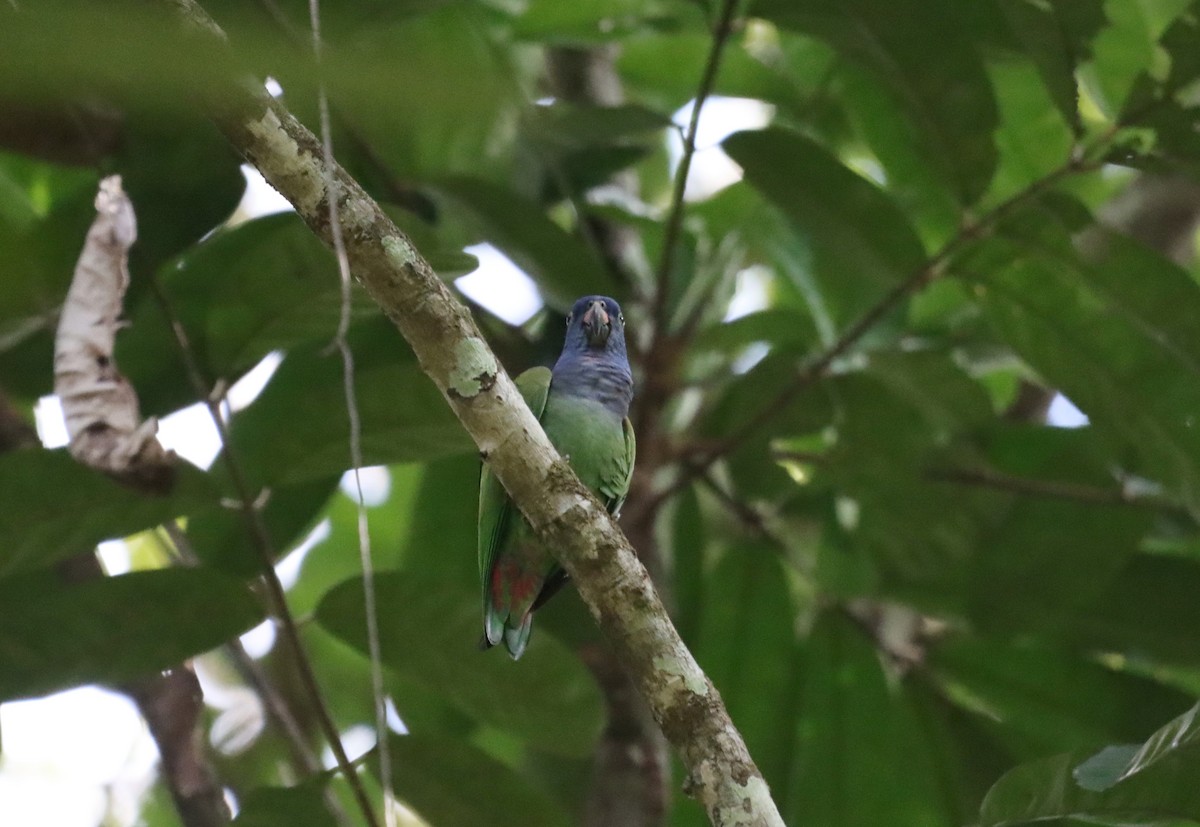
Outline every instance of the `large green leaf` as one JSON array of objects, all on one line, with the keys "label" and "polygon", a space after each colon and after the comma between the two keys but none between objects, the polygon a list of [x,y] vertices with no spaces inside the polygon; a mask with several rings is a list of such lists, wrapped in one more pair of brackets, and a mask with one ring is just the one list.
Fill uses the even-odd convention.
[{"label": "large green leaf", "polygon": [[[1153,169],[1172,168],[1195,169],[1200,162],[1200,141],[1193,128],[1197,112],[1196,97],[1189,92],[1200,77],[1200,60],[1196,56],[1194,44],[1200,32],[1200,5],[1193,0],[1171,25],[1166,28],[1158,42],[1149,44],[1149,57],[1138,68],[1142,70],[1121,110],[1120,119],[1121,124],[1152,129],[1152,139],[1148,139],[1143,130],[1131,137],[1136,151],[1129,153],[1122,145],[1112,156],[1117,162],[1148,166]],[[1154,33],[1153,21],[1145,21],[1150,35]]]},{"label": "large green leaf", "polygon": [[[1162,481],[1194,507],[1200,506],[1200,433],[1195,414],[1200,410],[1200,386],[1193,380],[1200,370],[1200,338],[1186,320],[1200,313],[1200,286],[1164,259],[1123,240],[1110,239],[1110,249],[1094,262],[1083,263],[1068,249],[1054,249],[1041,239],[1023,238],[1020,242],[995,240],[987,245],[991,274],[970,274],[979,287],[983,306],[994,329],[1018,354],[1086,413],[1116,462],[1132,472]],[[1039,213],[1046,224],[1055,223],[1054,215]],[[1137,267],[1138,278],[1129,278],[1130,267]]]},{"label": "large green leaf", "polygon": [[[601,727],[603,718],[599,693],[584,665],[568,650],[549,635],[535,633],[529,649],[518,664],[498,651],[480,652],[475,646],[482,633],[480,599],[472,582],[398,572],[378,575],[376,584],[384,663],[400,677],[435,691],[479,721],[509,732],[538,748],[559,754],[580,755],[588,753]],[[361,581],[354,578],[329,591],[317,609],[317,619],[325,628],[363,653],[367,652]],[[448,548],[443,553],[469,553],[469,549]]]},{"label": "large green leaf", "polygon": [[238,813],[232,827],[336,827],[338,822],[329,811],[325,801],[325,789],[329,778],[322,775],[292,787],[260,787],[253,790],[243,799]]},{"label": "large green leaf", "polygon": [[177,110],[170,117],[154,116],[133,118],[125,127],[123,146],[115,161],[122,175],[123,184],[138,215],[138,240],[130,252],[131,267],[136,274],[152,272],[168,259],[186,250],[227,219],[237,205],[245,189],[245,181],[240,169],[240,159],[215,126],[198,113]]},{"label": "large green leaf", "polygon": [[176,485],[169,496],[156,496],[140,493],[74,461],[65,451],[28,450],[0,455],[0,566],[0,575],[34,569],[93,548],[101,540],[120,538],[160,524],[178,516],[198,513],[216,506],[219,498],[208,477],[184,462],[177,467]]},{"label": "large green leaf", "polygon": [[934,351],[907,354],[873,353],[868,369],[821,383],[833,402],[836,436],[827,467],[817,475],[854,502],[854,519],[845,519],[848,542],[873,560],[883,589],[893,595],[920,602],[927,610],[958,611],[983,528],[1005,507],[988,493],[939,485],[928,476],[946,454],[971,456],[963,436],[980,429],[992,416],[985,392],[947,357]]},{"label": "large green leaf", "polygon": [[[617,60],[617,65],[627,88],[663,111],[674,111],[694,98],[697,84],[711,48],[712,39],[709,31],[686,31],[646,32],[625,42]],[[779,65],[765,59],[751,46],[735,35],[727,44],[722,56],[720,71],[714,81],[713,94],[761,100],[790,111],[806,112],[811,109],[810,87],[816,88],[821,69],[829,62],[829,51],[824,45],[809,41],[805,45],[811,56],[809,60]],[[798,63],[798,69],[811,69],[807,72],[793,70]]]},{"label": "large green leaf", "polygon": [[1192,631],[1200,626],[1200,604],[1193,598],[1200,588],[1200,567],[1192,560],[1144,555],[1134,556],[1095,598],[1076,609],[1066,620],[1064,634],[1070,641],[1101,651],[1125,652],[1131,657],[1156,663],[1192,667],[1200,666],[1200,641]]},{"label": "large green leaf", "polygon": [[43,694],[81,684],[123,682],[166,669],[240,634],[262,620],[262,610],[242,580],[199,568],[146,571],[67,584],[53,571],[32,572],[0,581],[0,654],[6,666],[0,673],[0,698],[12,699]]},{"label": "large green leaf", "polygon": [[759,0],[754,7],[755,14],[824,39],[845,57],[871,71],[878,82],[897,98],[907,115],[912,133],[908,140],[919,147],[925,160],[963,204],[973,203],[987,187],[997,160],[992,134],[997,122],[996,107],[982,62],[966,35],[954,4],[948,1],[897,3],[886,0],[816,0],[799,4],[788,0]]},{"label": "large green leaf", "polygon": [[527,138],[544,149],[561,152],[599,145],[620,144],[647,138],[673,125],[670,118],[645,106],[630,104],[615,106],[601,106],[556,102],[548,105],[536,107],[528,118],[523,131]]},{"label": "large green leaf", "polygon": [[[207,564],[228,572],[249,576],[260,572],[263,564],[256,538],[248,525],[246,516],[240,508],[211,509],[188,520],[186,530],[191,545],[197,556]],[[273,487],[259,513],[275,553],[282,555],[301,537],[301,533],[315,523],[322,509],[337,486],[340,475],[331,475]]]},{"label": "large green leaf", "polygon": [[743,544],[727,550],[718,564],[706,577],[706,591],[700,631],[693,649],[698,660],[716,686],[765,779],[777,795],[784,795],[791,766],[802,670],[798,656],[798,643],[795,629],[797,609],[789,592],[786,570],[773,548]]},{"label": "large green leaf", "polygon": [[744,169],[747,180],[788,217],[805,235],[818,254],[817,269],[829,314],[842,326],[849,324],[889,289],[915,273],[925,261],[924,249],[905,217],[882,190],[844,166],[824,148],[800,134],[776,128],[761,131],[736,133],[724,141],[725,151]]},{"label": "large green leaf", "polygon": [[1173,820],[1200,821],[1200,789],[1190,781],[1200,769],[1200,740],[1197,736],[1197,717],[1200,707],[1193,707],[1151,736],[1143,745],[1111,747],[1089,757],[1085,751],[1061,755],[1017,767],[999,780],[981,806],[981,824],[987,827],[1022,824],[1074,816],[1094,823],[1119,825],[1168,823]]},{"label": "large green leaf", "polygon": [[966,708],[1002,722],[1006,736],[1030,755],[1093,747],[1107,742],[1133,739],[1187,703],[1187,696],[1149,679],[1108,669],[1069,649],[1043,645],[1010,643],[960,636],[931,647],[928,663],[945,696],[958,699]]},{"label": "large green leaf", "polygon": [[1076,138],[1068,123],[1052,105],[1045,89],[1037,80],[1035,69],[1026,63],[1013,61],[989,66],[989,73],[994,85],[1002,121],[995,135],[1000,161],[988,196],[994,202],[1010,197],[1056,170],[1069,158]]},{"label": "large green leaf", "polygon": [[[292,349],[256,403],[234,417],[231,433],[234,448],[255,485],[275,485],[327,477],[350,468],[349,421],[343,387],[343,361],[323,343]],[[350,344],[356,356],[355,395],[361,422],[361,444],[365,466],[423,460],[468,451],[472,444],[432,382],[422,371],[405,343],[387,320],[379,317],[351,331]]]},{"label": "large green leaf", "polygon": [[1078,91],[1075,75],[1078,66],[1089,57],[1092,40],[1106,22],[1102,0],[1060,0],[1043,4],[1021,0],[998,0],[998,4],[1014,33],[1035,65],[1056,106],[1076,132],[1082,130],[1078,109]]},{"label": "large green leaf", "polygon": [[494,827],[565,827],[572,822],[563,810],[547,794],[533,786],[510,768],[465,742],[418,733],[391,739],[389,745],[392,764],[392,787],[398,797],[415,811],[428,823],[437,827],[474,827],[485,824]]},{"label": "large green leaf", "polygon": [[831,827],[883,824],[928,827],[953,824],[934,791],[927,742],[916,727],[910,711],[887,681],[876,651],[861,630],[845,618],[831,613],[822,616],[813,630],[802,665],[803,682],[795,758],[792,763],[793,776],[783,797],[777,797],[788,823],[827,825]]},{"label": "large green leaf", "polygon": [[[979,547],[972,570],[967,596],[970,615],[979,629],[993,633],[1061,629],[1073,611],[1096,600],[1119,574],[1154,521],[1153,515],[1144,509],[1116,504],[1099,505],[1030,493],[1010,499],[1005,512],[981,531]],[[1116,491],[1118,487],[1104,461],[1101,446],[1091,429],[1068,430],[1053,428],[1013,427],[993,431],[986,440],[987,459],[998,473],[1035,486],[1040,482]]]},{"label": "large green leaf", "polygon": [[[207,381],[233,381],[270,352],[312,339],[331,340],[336,330],[340,311],[340,288],[332,256],[294,213],[263,217],[217,232],[161,270],[161,283],[172,310],[185,329],[193,355]],[[130,312],[131,328],[118,337],[117,362],[139,389],[142,406],[151,412],[164,413],[190,402],[196,393],[187,380],[173,330],[155,297],[147,294]],[[375,312],[361,291],[355,291],[354,314],[360,318]]]},{"label": "large green leaf", "polygon": [[[516,116],[528,99],[524,84],[533,65],[524,66],[510,47],[496,39],[492,13],[484,4],[450,2],[421,15],[357,28],[338,51],[330,51],[331,96],[337,100],[339,111],[353,128],[353,141],[362,140],[400,179],[425,179],[452,171],[503,178],[510,162]],[[292,60],[287,68],[296,70],[306,82],[314,80],[310,65]],[[290,85],[288,71],[278,76],[286,91],[303,94],[306,83]],[[299,102],[310,107],[313,96]]]},{"label": "large green leaf", "polygon": [[437,185],[438,190],[453,199],[454,205],[478,225],[482,238],[499,248],[534,279],[546,300],[557,309],[566,311],[579,296],[591,294],[613,295],[617,291],[608,273],[585,243],[562,228],[547,216],[541,207],[513,191],[480,179],[457,177],[440,180]]}]

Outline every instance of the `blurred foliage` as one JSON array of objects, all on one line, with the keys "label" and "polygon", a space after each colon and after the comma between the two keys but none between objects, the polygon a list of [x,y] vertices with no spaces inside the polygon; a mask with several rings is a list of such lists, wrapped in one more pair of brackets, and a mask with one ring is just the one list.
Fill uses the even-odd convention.
[{"label": "blurred foliage", "polygon": [[[705,474],[677,485],[657,515],[659,550],[679,629],[722,694],[789,824],[822,827],[1200,822],[1195,714],[1200,685],[1200,293],[1196,268],[1096,222],[1110,200],[1148,173],[1193,176],[1199,169],[1200,3],[1183,0],[759,0],[747,6],[725,50],[714,93],[767,109],[770,126],[722,138],[743,179],[687,209],[668,293],[669,359],[635,365],[664,389],[653,446],[639,445],[663,486],[689,471],[671,458],[726,449]],[[162,416],[198,401],[171,326],[179,319],[204,382],[227,388],[272,352],[283,358],[259,397],[230,413],[231,446],[257,491],[274,548],[296,577],[289,593],[339,727],[371,722],[355,509],[337,482],[350,463],[340,360],[329,350],[342,305],[333,258],[293,215],[246,216],[238,160],[200,113],[232,72],[280,83],[283,103],[315,129],[318,71],[308,52],[306,1],[203,2],[231,36],[228,53],[196,41],[150,3],[0,3],[0,389],[24,413],[52,389],[53,330],[102,174],[121,173],[138,209],[140,236],[117,358],[149,414]],[[530,274],[547,307],[521,326],[471,307],[511,372],[551,360],[559,347],[562,310],[578,295],[607,291],[623,302],[637,346],[645,347],[671,189],[673,113],[695,96],[718,3],[689,0],[326,0],[322,5],[335,152],[449,281],[476,266],[464,247],[488,241]],[[479,631],[474,552],[476,453],[401,337],[363,294],[352,295],[350,335],[366,462],[387,467],[387,489],[369,510],[387,687],[408,733],[391,742],[393,784],[403,805],[432,826],[581,823],[605,704],[581,656],[596,634],[570,592],[548,606],[522,662],[474,650]],[[220,459],[207,471],[186,467],[170,497],[146,497],[75,465],[62,451],[25,450],[0,457],[0,699],[23,698],[86,682],[119,683],[213,648],[262,619],[251,589],[259,561]],[[356,819],[340,781],[299,775],[279,734],[259,726],[216,758],[247,825],[335,823],[325,789]],[[53,564],[102,540],[128,536],[181,517],[196,565],[66,585]],[[552,50],[589,50],[623,90],[623,102],[556,99]],[[1061,391],[1089,418],[1075,431],[1051,427],[1020,400]],[[277,646],[261,664],[298,708],[287,656]],[[674,826],[702,824],[700,810],[676,793],[664,819]],[[144,824],[176,824],[160,790],[146,799]],[[240,681],[222,655],[201,658],[226,684]],[[733,320],[729,306],[758,292],[761,301]]]}]

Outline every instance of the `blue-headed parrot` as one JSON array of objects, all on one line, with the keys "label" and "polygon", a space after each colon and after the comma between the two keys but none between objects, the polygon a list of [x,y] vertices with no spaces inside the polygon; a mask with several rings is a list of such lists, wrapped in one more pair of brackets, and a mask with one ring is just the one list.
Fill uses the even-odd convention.
[{"label": "blue-headed parrot", "polygon": [[[568,461],[578,476],[606,505],[611,514],[617,515],[629,488],[635,460],[635,439],[628,413],[633,394],[633,381],[626,350],[624,318],[617,302],[601,295],[579,298],[567,318],[567,330],[563,349],[552,371],[540,366],[525,371],[514,381],[558,452]],[[484,649],[503,643],[513,658],[519,658],[527,646],[531,631],[532,613],[560,588],[567,578],[553,555],[542,545],[485,463],[481,472],[478,526],[478,556],[483,598]]]}]

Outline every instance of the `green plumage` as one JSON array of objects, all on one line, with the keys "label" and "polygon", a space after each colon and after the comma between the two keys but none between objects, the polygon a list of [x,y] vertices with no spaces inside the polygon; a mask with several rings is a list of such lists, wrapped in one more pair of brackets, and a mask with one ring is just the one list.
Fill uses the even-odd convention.
[{"label": "green plumage", "polygon": [[[530,637],[532,612],[548,584],[552,591],[564,577],[552,554],[540,544],[485,463],[481,476],[478,553],[484,606],[485,645],[496,645],[502,640],[514,659],[522,654]],[[515,383],[557,450],[567,459],[582,482],[600,497],[612,513],[617,513],[627,493],[635,460],[635,440],[630,422],[594,399],[555,392],[550,369],[533,368],[520,375]]]}]

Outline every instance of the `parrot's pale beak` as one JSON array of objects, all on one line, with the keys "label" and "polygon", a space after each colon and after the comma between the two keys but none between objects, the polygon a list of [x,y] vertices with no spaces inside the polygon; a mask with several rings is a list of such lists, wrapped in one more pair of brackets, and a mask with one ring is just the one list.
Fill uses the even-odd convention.
[{"label": "parrot's pale beak", "polygon": [[596,300],[592,302],[582,317],[581,321],[590,346],[598,348],[604,347],[612,330],[611,320],[603,301]]}]

